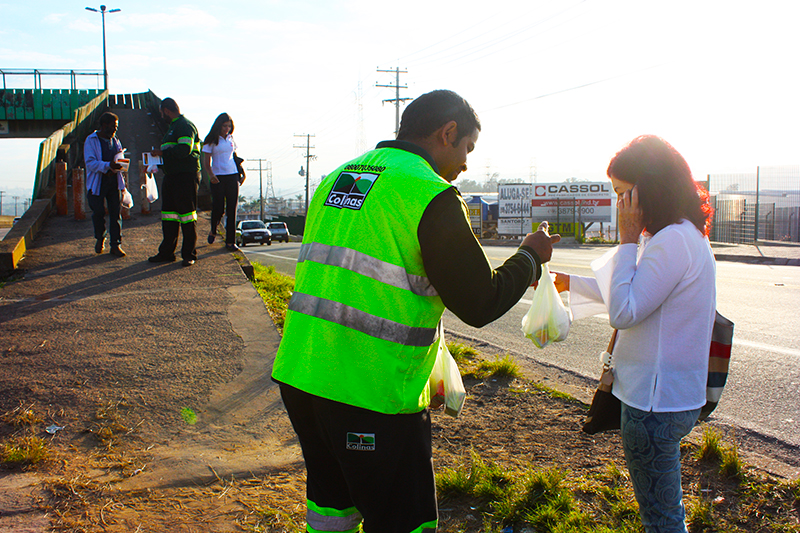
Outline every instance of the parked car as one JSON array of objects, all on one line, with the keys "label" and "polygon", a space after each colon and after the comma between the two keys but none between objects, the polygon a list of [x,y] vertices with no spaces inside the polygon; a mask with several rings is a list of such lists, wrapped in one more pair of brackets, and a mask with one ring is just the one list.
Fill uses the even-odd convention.
[{"label": "parked car", "polygon": [[267,222],[267,227],[270,231],[272,235],[272,239],[278,241],[289,242],[290,234],[287,226],[285,222]]},{"label": "parked car", "polygon": [[243,247],[250,243],[257,243],[270,245],[272,236],[270,231],[261,220],[244,220],[237,223],[235,238],[238,246]]}]

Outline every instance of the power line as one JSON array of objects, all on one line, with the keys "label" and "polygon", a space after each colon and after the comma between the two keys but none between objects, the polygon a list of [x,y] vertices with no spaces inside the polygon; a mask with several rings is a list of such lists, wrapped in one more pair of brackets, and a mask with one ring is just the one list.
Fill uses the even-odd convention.
[{"label": "power line", "polygon": [[516,102],[503,105],[489,109],[481,110],[481,113],[484,113],[518,105],[547,97],[587,87],[593,85],[602,83],[631,75],[662,66],[664,64],[658,64],[633,71],[602,79],[571,87],[555,91],[527,99]]}]

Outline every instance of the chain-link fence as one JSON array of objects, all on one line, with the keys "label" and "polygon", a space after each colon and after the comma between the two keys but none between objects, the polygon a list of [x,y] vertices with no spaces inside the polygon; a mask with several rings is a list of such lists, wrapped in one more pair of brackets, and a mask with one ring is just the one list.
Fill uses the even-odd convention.
[{"label": "chain-link fence", "polygon": [[754,173],[738,174],[713,174],[708,176],[708,188],[712,196],[712,204],[715,209],[714,221],[710,237],[712,241],[735,243],[750,243],[756,241],[779,241],[800,242],[800,166],[776,166],[774,167],[758,167]]}]

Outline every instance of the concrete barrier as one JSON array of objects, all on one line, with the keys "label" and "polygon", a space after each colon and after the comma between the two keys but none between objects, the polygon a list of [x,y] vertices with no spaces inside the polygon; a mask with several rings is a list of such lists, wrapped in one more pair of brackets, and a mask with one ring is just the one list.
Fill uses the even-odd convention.
[{"label": "concrete barrier", "polygon": [[7,276],[13,273],[27,250],[33,243],[34,238],[41,229],[50,215],[55,206],[55,190],[51,189],[44,199],[35,200],[30,207],[8,233],[0,243],[0,276]]}]

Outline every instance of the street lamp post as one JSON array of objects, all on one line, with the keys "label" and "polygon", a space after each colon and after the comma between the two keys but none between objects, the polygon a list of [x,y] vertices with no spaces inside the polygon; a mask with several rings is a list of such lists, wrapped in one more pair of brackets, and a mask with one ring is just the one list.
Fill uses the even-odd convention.
[{"label": "street lamp post", "polygon": [[97,12],[101,13],[102,21],[103,49],[103,61],[104,69],[103,67],[104,77],[104,90],[108,90],[108,75],[107,70],[106,49],[105,26],[105,16],[106,12],[111,13],[118,12],[122,10],[118,8],[111,9],[107,11],[105,5],[101,5],[100,10],[90,7],[86,7],[85,9],[93,12]]}]

